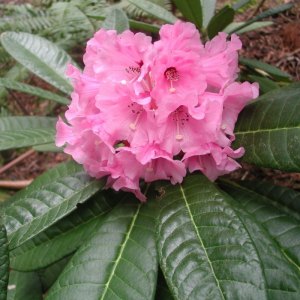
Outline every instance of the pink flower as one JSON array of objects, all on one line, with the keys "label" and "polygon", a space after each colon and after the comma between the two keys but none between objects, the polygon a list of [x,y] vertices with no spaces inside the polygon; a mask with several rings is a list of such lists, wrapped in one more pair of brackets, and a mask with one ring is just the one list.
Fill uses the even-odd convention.
[{"label": "pink flower", "polygon": [[226,41],[228,36],[226,33],[219,33],[219,35],[215,37],[210,41],[206,43],[205,48],[201,52],[199,64],[200,64],[199,72],[205,74],[207,84],[210,90],[216,92],[220,91],[220,90],[236,80],[239,69],[238,68],[238,53],[237,51],[241,49],[242,45],[240,40],[237,36],[233,34],[230,41]]},{"label": "pink flower", "polygon": [[72,156],[92,176],[97,178],[108,177],[106,186],[118,190],[131,191],[140,201],[145,201],[146,197],[140,190],[141,181],[148,183],[157,180],[170,180],[172,184],[181,183],[185,175],[187,169],[191,172],[199,170],[212,180],[239,167],[235,159],[243,155],[244,149],[233,150],[230,145],[234,139],[234,127],[239,113],[248,102],[258,96],[258,86],[255,84],[235,82],[238,71],[238,51],[241,47],[241,42],[234,34],[228,42],[226,33],[221,33],[211,41],[203,45],[200,40],[200,36],[194,25],[190,23],[178,22],[173,25],[163,25],[160,31],[161,39],[154,43],[145,34],[126,31],[119,35],[114,31],[106,31],[102,29],[88,42],[84,59],[85,67],[82,73],[73,66],[69,66],[67,73],[73,83],[72,101],[66,114],[66,123],[60,118],[57,124],[56,145],[61,146],[66,144],[64,151]]}]

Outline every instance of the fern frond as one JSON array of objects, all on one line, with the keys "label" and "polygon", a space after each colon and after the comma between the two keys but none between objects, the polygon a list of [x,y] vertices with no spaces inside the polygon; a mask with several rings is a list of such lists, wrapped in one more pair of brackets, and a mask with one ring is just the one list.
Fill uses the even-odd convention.
[{"label": "fern frond", "polygon": [[0,64],[4,64],[7,63],[12,60],[11,56],[3,49],[4,48],[0,46]]},{"label": "fern frond", "polygon": [[1,5],[0,9],[5,16],[0,19],[0,31],[21,31],[33,33],[37,33],[53,25],[53,20],[48,16],[47,11],[32,6],[32,5],[27,4],[25,5]]},{"label": "fern frond", "polygon": [[72,46],[84,41],[92,35],[95,30],[93,24],[85,14],[76,6],[72,5],[72,3],[67,3],[59,2],[52,5],[48,11],[55,21],[55,25],[49,28],[42,34],[50,38],[62,47],[66,49],[72,47]]},{"label": "fern frond", "polygon": [[[121,0],[117,5],[121,6],[119,7],[125,10],[129,17],[130,17],[134,19],[139,19],[143,17],[147,17],[148,16],[146,12],[142,10],[126,0]],[[171,0],[148,0],[152,2],[154,2],[153,3],[163,7],[168,10],[171,10],[172,7]]]}]

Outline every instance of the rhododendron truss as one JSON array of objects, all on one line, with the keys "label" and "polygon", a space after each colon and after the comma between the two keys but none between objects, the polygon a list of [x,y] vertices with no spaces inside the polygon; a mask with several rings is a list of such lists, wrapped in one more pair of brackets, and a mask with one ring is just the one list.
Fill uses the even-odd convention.
[{"label": "rhododendron truss", "polygon": [[212,40],[203,45],[198,31],[192,23],[177,22],[173,25],[163,25],[160,31],[160,40],[152,43],[151,38],[141,33],[126,31],[119,35],[114,31],[101,29],[88,41],[84,61],[85,67],[82,73],[73,66],[69,66],[67,73],[73,82],[72,101],[65,115],[66,123],[61,118],[57,124],[56,145],[61,146],[66,145],[64,150],[83,166],[90,175],[97,178],[107,176],[107,186],[117,190],[132,191],[142,202],[146,199],[140,190],[140,181],[151,182],[157,180],[169,180],[174,184],[182,182],[187,172],[199,170],[212,180],[239,167],[235,160],[244,154],[244,148],[233,150],[230,146],[234,139],[234,127],[239,113],[248,102],[258,96],[258,86],[247,82],[241,83],[236,82],[238,71],[238,51],[242,46],[238,37],[234,35],[229,38],[226,33],[221,33]]}]

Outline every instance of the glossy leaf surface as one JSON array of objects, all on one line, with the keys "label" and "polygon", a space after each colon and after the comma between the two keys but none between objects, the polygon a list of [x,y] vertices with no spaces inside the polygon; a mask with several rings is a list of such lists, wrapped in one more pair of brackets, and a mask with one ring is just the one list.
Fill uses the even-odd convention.
[{"label": "glossy leaf surface", "polygon": [[202,11],[202,5],[201,0],[193,0],[187,1],[175,0],[173,1],[177,7],[181,12],[184,18],[185,18],[189,21],[195,24],[200,31],[202,28],[202,18],[203,20]]},{"label": "glossy leaf surface", "polygon": [[92,199],[81,205],[73,212],[71,214],[50,227],[32,239],[22,245],[11,252],[11,265],[14,269],[22,271],[29,271],[42,268],[51,264],[74,252],[84,241],[90,237],[103,221],[105,213],[111,210],[118,200],[116,197],[112,197],[112,193],[100,192],[95,195]]},{"label": "glossy leaf surface", "polygon": [[42,286],[44,292],[48,291],[57,279],[63,270],[66,266],[72,256],[73,255],[70,255],[51,265],[46,268],[36,271],[39,276]]},{"label": "glossy leaf surface", "polygon": [[207,27],[207,32],[210,39],[211,39],[224,29],[231,23],[233,22],[235,11],[230,6],[226,6],[220,10],[217,14],[215,14],[209,23]]},{"label": "glossy leaf surface", "polygon": [[[269,198],[262,197],[235,183],[226,182],[221,184],[234,198],[240,207],[236,209],[240,212],[240,217],[245,219],[249,233],[252,237],[257,249],[260,253],[260,257],[264,267],[264,271],[266,282],[268,299],[298,299],[300,296],[300,278],[299,255],[294,247],[299,248],[299,234],[300,230],[299,214],[297,215],[292,211],[283,206],[277,205]],[[292,252],[297,253],[297,257],[293,255]]]},{"label": "glossy leaf surface", "polygon": [[[245,211],[251,214],[255,219],[268,233],[273,240],[277,243],[276,247],[286,256],[287,261],[297,266],[300,272],[300,213],[297,213],[284,205],[284,194],[281,192],[280,194],[283,198],[281,203],[273,199],[271,195],[267,196],[262,195],[258,192],[247,187],[254,184],[250,182],[246,183],[235,183],[225,182],[221,184],[227,192],[241,204]],[[275,187],[275,189],[282,189],[279,187]]]},{"label": "glossy leaf surface", "polygon": [[4,224],[7,230],[10,249],[14,249],[43,231],[75,209],[77,204],[85,201],[103,187],[103,181],[91,180],[82,169],[82,168],[74,163],[61,164],[57,169],[44,173],[39,179],[26,189],[14,195],[7,204],[4,213]]},{"label": "glossy leaf surface", "polygon": [[72,91],[72,87],[65,74],[67,64],[72,61],[71,57],[63,50],[56,45],[44,38],[32,34],[21,32],[20,33],[14,32],[6,32],[1,35],[1,42],[6,51],[20,63],[32,72],[60,90],[68,94]]},{"label": "glossy leaf surface", "polygon": [[43,295],[42,286],[38,274],[33,272],[23,272],[11,271],[10,276],[8,290],[7,300],[43,300]]},{"label": "glossy leaf surface", "polygon": [[0,118],[0,150],[4,150],[14,148],[19,148],[49,143],[54,141],[55,127],[56,119],[48,117],[15,117],[4,117]]},{"label": "glossy leaf surface", "polygon": [[161,208],[157,222],[157,244],[160,260],[160,265],[175,299],[266,299],[266,290],[263,266],[256,248],[243,223],[237,214],[232,204],[232,199],[218,190],[213,183],[209,182],[204,176],[195,175],[186,178],[182,185],[164,187],[161,198]]},{"label": "glossy leaf surface", "polygon": [[260,97],[258,101],[250,104],[245,108],[239,116],[239,119],[235,129],[236,139],[234,147],[242,146],[247,150],[242,159],[243,161],[255,164],[259,166],[285,170],[286,171],[300,171],[300,104],[299,100],[300,94],[300,84],[297,83],[281,89],[270,92]]},{"label": "glossy leaf surface", "polygon": [[131,199],[124,201],[112,211],[104,222],[95,233],[93,237],[88,241],[78,250],[51,289],[46,299],[49,300],[58,299],[71,300],[86,298],[90,300],[107,299],[151,299],[154,297],[157,275],[157,262],[154,235],[154,220],[155,216],[153,207],[149,204],[143,205],[139,204],[136,200]]},{"label": "glossy leaf surface", "polygon": [[296,212],[300,214],[300,192],[285,187],[274,185],[269,182],[263,181],[244,181],[239,183],[247,188],[252,190],[257,193],[275,201],[280,205],[290,209],[292,211]]}]

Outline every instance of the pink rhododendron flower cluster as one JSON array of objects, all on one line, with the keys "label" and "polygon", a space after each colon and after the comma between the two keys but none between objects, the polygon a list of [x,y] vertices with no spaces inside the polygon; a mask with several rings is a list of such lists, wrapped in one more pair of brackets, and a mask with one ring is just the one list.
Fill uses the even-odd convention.
[{"label": "pink rhododendron flower cluster", "polygon": [[238,36],[232,35],[230,41],[225,33],[221,33],[212,40],[203,45],[200,40],[199,32],[192,23],[177,22],[173,25],[164,25],[160,31],[160,40],[152,43],[151,38],[141,33],[134,33],[127,31],[119,35],[113,30],[100,30],[88,41],[84,61],[85,67],[82,73],[70,64],[67,75],[72,78],[74,89],[70,106],[65,115],[67,123],[60,119],[57,124],[56,145],[61,146],[66,145],[64,150],[83,166],[90,175],[97,178],[107,176],[107,186],[117,190],[132,191],[143,202],[145,197],[140,190],[140,179],[149,182],[161,179],[168,179],[174,184],[182,182],[187,170],[191,172],[199,170],[212,180],[235,169],[240,166],[234,159],[243,156],[244,148],[234,150],[230,147],[234,137],[234,127],[239,113],[248,101],[258,96],[258,86],[247,82],[241,83],[235,82],[238,71],[238,50],[242,47]]}]

